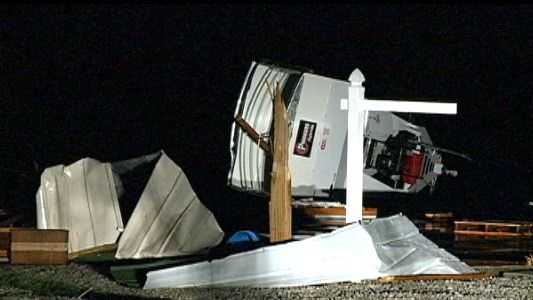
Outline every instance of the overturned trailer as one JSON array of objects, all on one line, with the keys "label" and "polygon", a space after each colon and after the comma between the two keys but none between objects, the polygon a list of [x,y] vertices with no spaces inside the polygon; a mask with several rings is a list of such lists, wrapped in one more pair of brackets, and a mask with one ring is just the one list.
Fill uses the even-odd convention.
[{"label": "overturned trailer", "polygon": [[[269,86],[279,84],[282,89],[289,116],[289,162],[292,178],[292,195],[297,196],[327,196],[330,190],[346,189],[347,142],[348,112],[341,109],[342,99],[348,99],[349,81],[339,80],[318,75],[301,69],[284,67],[275,64],[253,62],[243,84],[234,114],[235,120],[232,126],[230,143],[231,165],[228,176],[228,183],[231,187],[248,192],[263,194],[268,192],[271,166],[267,145],[272,131],[273,109]],[[363,183],[364,191],[373,192],[389,192],[416,193],[427,187],[433,188],[439,176],[443,174],[456,174],[444,167],[440,148],[435,147],[425,128],[411,123],[390,112],[382,111],[368,111],[364,135],[364,168]]]}]

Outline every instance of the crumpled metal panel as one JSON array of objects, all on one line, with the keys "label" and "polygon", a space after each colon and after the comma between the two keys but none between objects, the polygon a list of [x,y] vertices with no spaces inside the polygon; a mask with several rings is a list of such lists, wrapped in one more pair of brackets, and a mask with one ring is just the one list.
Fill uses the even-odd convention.
[{"label": "crumpled metal panel", "polygon": [[[193,254],[210,247],[216,246],[223,238],[223,233],[214,216],[199,200],[182,170],[162,151],[156,153],[124,161],[112,163],[103,163],[90,158],[86,158],[68,166],[61,165],[48,168],[41,175],[41,185],[36,196],[38,229],[69,229],[69,253],[76,252],[107,244],[115,244],[120,236],[116,258],[144,258],[174,256]],[[121,196],[126,192],[121,181],[121,176],[141,166],[146,165],[156,161],[153,171],[145,176],[148,181],[139,198],[129,200],[137,201],[130,216],[121,214],[121,204],[125,205]],[[129,223],[123,227],[123,218]]]},{"label": "crumpled metal panel", "polygon": [[222,241],[224,235],[212,213],[202,204],[193,190],[183,171],[162,151],[160,156],[136,207],[135,208],[119,241],[115,258],[130,258],[163,257],[193,254],[210,247],[215,246]]},{"label": "crumpled metal panel", "polygon": [[364,227],[372,237],[376,251],[382,262],[379,271],[391,275],[426,274],[454,274],[475,272],[473,269],[445,250],[439,247],[421,234],[416,226],[406,217],[402,215],[397,215],[389,217],[377,219]]},{"label": "crumpled metal panel", "polygon": [[357,281],[391,275],[428,274],[447,274],[472,273],[476,271],[430,241],[419,233],[417,229],[405,216],[396,215],[386,218],[376,219],[368,225],[352,224],[336,230],[330,233],[318,235],[304,240],[266,247],[232,255],[224,258],[149,272],[144,288],[218,287],[222,286],[243,287],[281,287],[320,284],[347,281]]},{"label": "crumpled metal panel", "polygon": [[303,240],[276,245],[236,254],[220,259],[149,272],[144,289],[171,287],[177,288],[190,287],[220,287],[224,286],[275,287],[285,287],[348,281],[357,281],[379,277],[378,268],[381,263],[374,250],[370,236],[359,224],[353,224],[329,233],[316,236]]},{"label": "crumpled metal panel", "polygon": [[41,229],[65,229],[69,231],[69,253],[75,252],[90,248],[115,242],[123,228],[122,219],[115,188],[110,163],[103,163],[90,158],[85,158],[67,166],[61,165],[48,168],[44,171],[41,177],[41,185],[37,194],[37,227]]}]

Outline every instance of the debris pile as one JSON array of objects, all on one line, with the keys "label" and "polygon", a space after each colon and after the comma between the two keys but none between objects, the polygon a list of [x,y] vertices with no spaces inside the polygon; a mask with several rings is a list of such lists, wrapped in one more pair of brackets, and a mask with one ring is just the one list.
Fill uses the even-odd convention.
[{"label": "debris pile", "polygon": [[[39,242],[32,232],[19,241],[17,235],[10,234],[17,241],[7,250],[0,242],[0,256],[7,251],[57,251],[62,260],[84,257],[104,251],[113,251],[113,261],[135,259],[135,263],[111,267],[111,273],[123,278],[122,282],[134,286],[141,277],[145,289],[167,287],[281,287],[376,279],[381,277],[420,274],[456,274],[475,273],[473,269],[420,234],[416,226],[402,214],[377,219],[377,209],[362,209],[362,191],[416,193],[426,187],[434,188],[438,176],[452,172],[444,167],[439,147],[434,146],[425,128],[412,124],[387,111],[390,104],[403,112],[419,105],[413,112],[454,112],[456,104],[419,103],[364,99],[363,76],[359,70],[354,71],[358,78],[358,98],[353,100],[355,81],[343,81],[289,68],[253,62],[244,83],[237,105],[230,143],[231,163],[227,184],[239,190],[270,196],[270,245],[253,231],[239,231],[223,244],[224,234],[213,215],[197,197],[182,169],[162,151],[125,161],[104,162],[87,157],[67,166],[61,165],[50,167],[43,172],[36,198],[38,228],[47,232],[44,236],[61,231],[64,239],[50,238]],[[292,233],[292,207],[314,220],[320,226],[333,226],[332,232],[318,234],[299,240]],[[346,204],[320,204],[334,189],[347,190]],[[301,201],[301,197],[309,197],[309,202]]]},{"label": "debris pile", "polygon": [[[64,229],[69,231],[69,254],[72,256],[96,247],[117,243],[116,259],[165,257],[194,254],[218,244],[223,240],[223,233],[212,213],[198,199],[184,173],[164,152],[160,152],[134,159],[113,163],[103,163],[90,158],[80,160],[68,166],[55,166],[45,170],[41,179],[41,186],[37,194],[37,207],[38,229]],[[127,190],[136,175],[135,181],[145,183],[135,191]]]}]

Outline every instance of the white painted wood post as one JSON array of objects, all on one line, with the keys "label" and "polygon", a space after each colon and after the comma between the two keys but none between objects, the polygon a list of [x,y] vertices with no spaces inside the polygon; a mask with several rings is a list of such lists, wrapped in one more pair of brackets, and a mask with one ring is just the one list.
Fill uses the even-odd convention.
[{"label": "white painted wood post", "polygon": [[363,162],[364,157],[361,153],[363,150],[364,134],[365,112],[362,108],[362,102],[364,98],[365,89],[362,85],[365,79],[362,73],[359,69],[355,69],[349,77],[351,84],[349,88],[348,111],[348,130],[346,191],[346,223],[356,222],[362,220],[363,202],[363,171],[364,167]]},{"label": "white painted wood post", "polygon": [[364,99],[365,88],[362,85],[365,80],[365,78],[359,69],[355,69],[349,77],[350,84],[348,101],[341,102],[341,109],[348,109],[348,127],[347,164],[346,187],[346,223],[350,223],[362,221],[363,202],[364,152],[363,146],[364,140],[364,131],[366,124],[368,111],[382,111],[399,112],[422,113],[449,114],[457,114],[457,103],[446,103],[411,101],[373,100]]}]

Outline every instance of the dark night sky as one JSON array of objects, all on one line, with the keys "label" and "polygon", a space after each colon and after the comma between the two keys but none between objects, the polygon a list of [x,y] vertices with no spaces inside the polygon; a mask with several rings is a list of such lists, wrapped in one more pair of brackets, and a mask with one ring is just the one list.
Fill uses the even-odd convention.
[{"label": "dark night sky", "polygon": [[1,115],[3,191],[15,185],[31,202],[40,177],[32,173],[14,183],[6,179],[12,172],[7,169],[28,170],[28,161],[37,160],[42,167],[70,162],[89,156],[105,161],[121,160],[163,149],[184,169],[198,194],[219,216],[228,215],[234,202],[243,196],[226,189],[225,183],[229,161],[229,136],[234,107],[245,75],[252,60],[264,58],[312,69],[319,74],[346,80],[356,66],[366,75],[366,95],[370,98],[405,98],[457,100],[459,116],[415,116],[417,123],[425,125],[437,145],[470,154],[482,163],[474,166],[458,162],[454,167],[465,169],[454,190],[471,198],[516,199],[526,195],[508,183],[521,181],[521,188],[527,187],[533,159],[530,153],[533,104],[532,97],[533,67],[533,10],[531,6],[355,5],[308,5],[249,6],[245,5],[133,6],[100,5],[96,6],[4,6],[0,9]]}]

